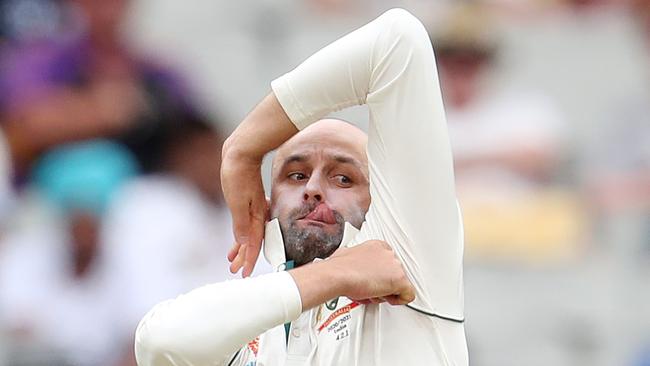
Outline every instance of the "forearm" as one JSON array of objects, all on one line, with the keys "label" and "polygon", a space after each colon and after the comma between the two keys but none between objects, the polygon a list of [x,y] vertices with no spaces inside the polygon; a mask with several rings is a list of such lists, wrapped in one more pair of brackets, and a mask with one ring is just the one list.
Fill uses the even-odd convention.
[{"label": "forearm", "polygon": [[321,261],[306,265],[289,271],[299,290],[302,304],[304,310],[312,308],[338,296],[345,295],[345,289],[344,276],[340,275],[346,268],[339,268],[336,259],[331,259],[326,261]]},{"label": "forearm", "polygon": [[223,159],[246,159],[255,163],[260,163],[264,155],[278,147],[292,136],[298,131],[284,111],[274,94],[270,93],[251,111],[223,145]]},{"label": "forearm", "polygon": [[302,310],[299,292],[292,278],[286,273],[276,273],[249,279],[230,281],[204,286],[172,300],[165,301],[155,306],[143,319],[137,328],[135,347],[137,361],[140,366],[151,365],[217,365],[226,364],[235,352],[252,339],[269,329],[297,318]]},{"label": "forearm", "polygon": [[296,319],[300,313],[338,296],[346,295],[349,286],[348,275],[349,259],[335,258],[306,265],[291,271],[242,280],[231,281],[205,286],[173,299],[158,304],[143,318],[136,331],[135,353],[139,365],[181,365],[226,364],[233,354],[250,340],[276,326]]}]

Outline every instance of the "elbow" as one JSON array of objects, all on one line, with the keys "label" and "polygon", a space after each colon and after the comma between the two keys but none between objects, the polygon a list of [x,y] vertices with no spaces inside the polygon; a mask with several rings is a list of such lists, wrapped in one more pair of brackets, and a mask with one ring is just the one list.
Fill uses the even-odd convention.
[{"label": "elbow", "polygon": [[387,21],[387,26],[392,35],[400,42],[404,42],[414,48],[422,48],[427,49],[431,48],[431,44],[428,33],[420,20],[405,9],[397,8],[390,9],[383,16]]},{"label": "elbow", "polygon": [[233,148],[234,143],[233,142],[234,138],[231,134],[224,142],[222,145],[222,152],[221,154],[222,160],[229,156]]},{"label": "elbow", "polygon": [[160,319],[157,319],[156,314],[157,307],[165,304],[163,303],[155,307],[142,319],[137,328],[135,334],[135,343],[134,345],[135,355],[138,366],[169,366],[188,365],[188,362],[183,362],[175,355],[183,355],[183,338],[179,337],[177,333],[160,323]]},{"label": "elbow", "polygon": [[170,307],[174,306],[176,300],[168,300],[157,305],[145,315],[136,329],[134,346],[135,356],[138,366],[174,366],[221,365],[227,357],[233,353],[225,346],[226,340],[219,334],[211,331],[207,332],[195,323],[188,321],[187,313],[179,312],[170,312]]},{"label": "elbow", "polygon": [[152,330],[147,322],[148,314],[140,323],[137,328],[135,335],[135,342],[134,346],[135,350],[135,355],[138,366],[170,365],[174,364],[170,362],[164,362],[165,358],[164,355],[168,349],[168,343],[165,339],[164,335],[154,329]]},{"label": "elbow", "polygon": [[396,21],[402,22],[407,24],[415,22],[413,23],[420,24],[419,20],[410,12],[402,8],[393,8],[384,12],[384,16]]}]

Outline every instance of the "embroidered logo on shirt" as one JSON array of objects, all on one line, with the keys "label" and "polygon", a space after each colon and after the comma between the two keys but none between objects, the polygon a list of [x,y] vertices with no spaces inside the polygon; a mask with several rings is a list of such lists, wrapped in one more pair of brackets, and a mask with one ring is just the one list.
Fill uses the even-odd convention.
[{"label": "embroidered logo on shirt", "polygon": [[332,333],[336,335],[336,340],[340,340],[345,338],[349,336],[349,331],[347,323],[351,318],[350,311],[360,305],[358,302],[354,301],[349,304],[342,307],[331,314],[318,328],[319,333],[324,329],[326,329],[328,333]]},{"label": "embroidered logo on shirt", "polygon": [[248,344],[248,348],[252,351],[256,358],[257,356],[259,345],[259,337],[256,337],[256,338],[249,342]]},{"label": "embroidered logo on shirt", "polygon": [[328,310],[334,311],[336,308],[338,304],[339,297],[336,298],[330,301],[325,304]]}]

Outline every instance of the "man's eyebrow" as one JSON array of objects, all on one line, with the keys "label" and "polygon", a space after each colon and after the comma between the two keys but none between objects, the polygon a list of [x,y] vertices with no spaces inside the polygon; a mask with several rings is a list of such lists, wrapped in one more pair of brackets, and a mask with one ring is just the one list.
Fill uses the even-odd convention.
[{"label": "man's eyebrow", "polygon": [[293,154],[289,156],[284,160],[283,165],[286,165],[291,163],[298,162],[298,163],[307,161],[308,159],[307,155],[301,154]]},{"label": "man's eyebrow", "polygon": [[361,166],[358,160],[348,156],[344,155],[338,155],[338,154],[333,156],[334,160],[340,163],[345,163],[354,165],[360,168],[361,168]]}]

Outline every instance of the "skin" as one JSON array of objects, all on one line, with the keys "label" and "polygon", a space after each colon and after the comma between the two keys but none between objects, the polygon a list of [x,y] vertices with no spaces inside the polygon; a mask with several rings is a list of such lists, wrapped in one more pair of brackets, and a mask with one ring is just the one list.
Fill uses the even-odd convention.
[{"label": "skin", "polygon": [[312,262],[316,258],[328,258],[339,246],[343,235],[344,223],[348,222],[359,229],[370,204],[367,162],[365,151],[367,138],[364,132],[346,122],[334,119],[325,119],[315,123],[293,137],[279,148],[273,163],[272,176],[273,175],[270,213],[272,218],[278,217],[284,238],[287,258],[294,261],[297,266]]}]

